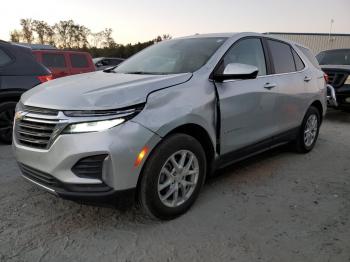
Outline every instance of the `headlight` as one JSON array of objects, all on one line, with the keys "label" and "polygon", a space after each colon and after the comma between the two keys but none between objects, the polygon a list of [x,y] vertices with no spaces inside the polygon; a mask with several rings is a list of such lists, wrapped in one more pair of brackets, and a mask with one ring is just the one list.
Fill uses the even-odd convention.
[{"label": "headlight", "polygon": [[350,85],[350,75],[349,75],[346,80],[344,84],[349,85]]},{"label": "headlight", "polygon": [[[114,110],[101,110],[93,111],[85,110],[81,111],[79,110],[67,111],[63,111],[64,115],[73,118],[77,117],[81,117],[86,119],[94,117],[94,119],[90,121],[88,120],[82,120],[83,122],[69,124],[61,133],[66,134],[83,133],[104,131],[119,125],[129,120],[134,117],[140,112],[141,112],[145,104],[143,103],[132,106],[118,109]],[[99,117],[113,117],[115,118],[101,120],[95,119]]]},{"label": "headlight", "polygon": [[71,124],[64,129],[63,134],[85,133],[92,132],[97,132],[107,130],[123,123],[126,120],[123,118],[119,118],[117,119],[105,120],[90,122],[85,122],[81,123]]}]

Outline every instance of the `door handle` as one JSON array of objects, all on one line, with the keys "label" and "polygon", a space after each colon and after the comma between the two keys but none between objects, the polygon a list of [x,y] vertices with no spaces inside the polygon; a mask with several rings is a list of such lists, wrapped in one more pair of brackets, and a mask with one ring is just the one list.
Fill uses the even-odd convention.
[{"label": "door handle", "polygon": [[269,90],[277,86],[276,85],[275,83],[268,83],[270,82],[264,84],[264,88]]},{"label": "door handle", "polygon": [[305,83],[306,82],[308,82],[312,80],[312,77],[306,76],[304,78]]}]

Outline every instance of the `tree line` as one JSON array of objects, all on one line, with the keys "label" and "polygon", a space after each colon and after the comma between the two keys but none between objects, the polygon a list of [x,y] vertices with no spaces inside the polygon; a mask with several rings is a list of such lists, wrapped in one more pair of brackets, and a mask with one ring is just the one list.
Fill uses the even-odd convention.
[{"label": "tree line", "polygon": [[16,42],[46,44],[54,46],[62,49],[89,51],[93,57],[106,56],[119,57],[126,58],[143,49],[155,43],[172,38],[169,34],[160,35],[150,41],[134,44],[117,44],[112,35],[114,31],[110,28],[105,28],[104,30],[97,32],[93,32],[85,26],[76,23],[72,20],[60,21],[51,26],[47,22],[28,18],[26,19],[21,19],[20,22],[21,28],[10,31],[10,42]]}]

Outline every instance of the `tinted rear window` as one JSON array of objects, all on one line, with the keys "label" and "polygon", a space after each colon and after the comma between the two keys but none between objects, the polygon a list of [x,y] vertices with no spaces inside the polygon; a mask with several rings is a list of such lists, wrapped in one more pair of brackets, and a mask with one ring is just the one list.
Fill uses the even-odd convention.
[{"label": "tinted rear window", "polygon": [[85,55],[79,54],[72,54],[70,55],[72,67],[79,68],[84,68],[89,67],[87,59]]},{"label": "tinted rear window", "polygon": [[320,68],[320,66],[316,58],[309,49],[305,48],[301,46],[298,46],[298,47],[302,52],[308,59],[316,68]]},{"label": "tinted rear window", "polygon": [[12,60],[4,51],[0,49],[0,66],[3,66],[11,62]]},{"label": "tinted rear window", "polygon": [[63,54],[45,54],[45,52],[42,56],[42,62],[45,66],[55,68],[62,68],[66,67],[65,59]]},{"label": "tinted rear window", "polygon": [[329,51],[321,52],[321,53],[317,55],[317,57],[319,64],[324,65],[350,65],[350,50],[331,50],[333,51]]},{"label": "tinted rear window", "polygon": [[292,72],[296,71],[295,68],[294,60],[290,45],[281,42],[272,40],[268,40],[268,42],[275,70],[275,73],[279,74],[280,73],[285,73]]}]

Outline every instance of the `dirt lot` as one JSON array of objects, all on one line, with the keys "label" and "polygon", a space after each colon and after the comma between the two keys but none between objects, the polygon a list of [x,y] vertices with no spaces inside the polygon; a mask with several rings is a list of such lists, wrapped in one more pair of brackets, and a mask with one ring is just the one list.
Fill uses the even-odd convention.
[{"label": "dirt lot", "polygon": [[307,155],[298,155],[281,148],[228,168],[207,182],[197,202],[187,214],[173,221],[167,222],[159,222],[145,219],[135,207],[124,210],[107,207],[88,206],[62,200],[38,189],[22,179],[9,146],[0,145],[0,261],[178,261],[308,261],[350,261],[350,114],[331,111],[323,125],[318,143],[313,152]]}]

